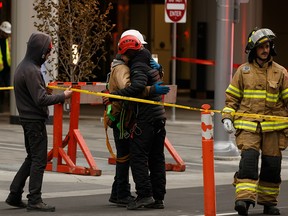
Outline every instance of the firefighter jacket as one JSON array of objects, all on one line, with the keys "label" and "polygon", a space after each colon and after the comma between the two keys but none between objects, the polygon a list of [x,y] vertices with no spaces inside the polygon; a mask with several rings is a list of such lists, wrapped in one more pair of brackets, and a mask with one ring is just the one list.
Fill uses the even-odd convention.
[{"label": "firefighter jacket", "polygon": [[1,39],[0,44],[1,45],[0,50],[0,72],[5,68],[7,67],[8,69],[11,65],[11,61],[10,48],[10,38],[6,38],[8,39]]},{"label": "firefighter jacket", "polygon": [[244,63],[238,68],[230,84],[226,90],[226,100],[222,115],[223,119],[228,118],[234,121],[234,127],[237,129],[243,129],[248,131],[255,132],[258,124],[260,124],[262,131],[265,132],[277,130],[282,130],[288,128],[288,122],[273,120],[269,120],[268,118],[253,116],[245,116],[245,114],[258,114],[263,115],[284,116],[288,116],[287,106],[288,100],[288,76],[287,71],[285,68],[273,61],[272,56],[269,61],[265,63],[263,67],[260,67],[254,60],[253,63]]}]

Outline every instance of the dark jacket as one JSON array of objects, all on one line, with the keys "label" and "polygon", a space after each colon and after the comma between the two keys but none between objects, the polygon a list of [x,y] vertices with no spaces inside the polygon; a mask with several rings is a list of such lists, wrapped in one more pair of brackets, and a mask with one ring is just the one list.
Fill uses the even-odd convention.
[{"label": "dark jacket", "polygon": [[[146,48],[137,52],[129,62],[130,70],[130,75],[131,85],[123,89],[111,93],[113,94],[131,97],[139,97],[144,90],[146,86],[151,86],[150,93],[145,99],[149,100],[158,101],[162,101],[162,96],[158,94],[155,94],[155,90],[153,86],[156,82],[160,81],[159,71],[151,68],[150,65],[151,54]],[[165,119],[165,110],[163,106],[149,104],[143,103],[136,103],[135,110],[136,118],[138,122],[152,122]]]},{"label": "dark jacket", "polygon": [[24,58],[17,67],[14,76],[14,88],[16,103],[20,118],[29,119],[48,119],[49,113],[48,106],[53,104],[62,103],[65,101],[65,97],[64,93],[56,95],[47,95],[46,89],[45,82],[41,73],[41,65],[46,61],[45,57],[52,39],[49,35],[42,33],[38,32],[31,35],[27,44],[27,49],[26,54]]}]

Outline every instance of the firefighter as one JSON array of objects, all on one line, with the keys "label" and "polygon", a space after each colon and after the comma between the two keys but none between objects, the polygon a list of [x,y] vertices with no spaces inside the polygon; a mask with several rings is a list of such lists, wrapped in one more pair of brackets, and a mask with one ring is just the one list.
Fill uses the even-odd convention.
[{"label": "firefighter", "polygon": [[[282,150],[286,149],[288,140],[288,122],[280,121],[276,119],[267,119],[258,117],[244,116],[247,114],[257,114],[279,116],[288,116],[287,108],[288,98],[288,75],[285,68],[273,61],[273,58],[276,54],[273,40],[277,37],[270,29],[264,28],[253,30],[249,35],[245,52],[248,54],[248,61],[240,66],[235,73],[231,82],[226,91],[226,98],[222,121],[226,132],[231,133],[236,129],[235,136],[238,149],[241,150],[241,157],[239,165],[239,170],[235,173],[234,180],[234,185],[236,188],[235,209],[239,215],[248,215],[249,205],[254,207],[256,203],[264,206],[263,214],[272,215],[280,215],[280,210],[276,207],[278,202],[277,198],[279,194],[281,181],[281,170]],[[258,166],[260,153],[261,151],[261,163],[260,174],[258,171]],[[237,115],[238,112],[244,115]]]}]

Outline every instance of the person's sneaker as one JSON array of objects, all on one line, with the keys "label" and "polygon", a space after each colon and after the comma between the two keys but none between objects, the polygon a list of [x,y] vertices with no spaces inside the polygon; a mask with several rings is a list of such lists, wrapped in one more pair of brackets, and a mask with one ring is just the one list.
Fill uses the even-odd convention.
[{"label": "person's sneaker", "polygon": [[33,204],[28,204],[27,207],[27,211],[38,211],[49,212],[53,212],[55,211],[55,207],[53,206],[48,205],[43,202],[39,202],[41,203]]},{"label": "person's sneaker", "polygon": [[244,216],[248,215],[248,212],[250,204],[247,202],[241,200],[237,200],[235,203],[235,207],[234,208],[238,213],[238,215],[244,215]]},{"label": "person's sneaker", "polygon": [[263,214],[270,215],[280,215],[280,210],[275,206],[265,206],[264,204],[264,207]]},{"label": "person's sneaker", "polygon": [[131,202],[127,205],[127,209],[129,210],[133,210],[138,209],[138,208],[147,206],[154,203],[155,202],[152,196],[148,197],[140,197],[138,196],[135,200]]},{"label": "person's sneaker", "polygon": [[129,203],[134,201],[135,197],[131,195],[128,196],[124,198],[120,199],[117,200],[117,206],[122,207],[126,207]]},{"label": "person's sneaker", "polygon": [[155,202],[149,205],[145,206],[147,208],[160,209],[164,209],[165,208],[164,203],[164,201],[162,200],[155,200]]},{"label": "person's sneaker", "polygon": [[12,200],[12,199],[8,197],[5,202],[9,205],[14,207],[21,208],[26,208],[27,206],[28,205],[21,200],[19,201]]},{"label": "person's sneaker", "polygon": [[117,204],[117,197],[115,196],[110,196],[109,201],[109,202]]}]

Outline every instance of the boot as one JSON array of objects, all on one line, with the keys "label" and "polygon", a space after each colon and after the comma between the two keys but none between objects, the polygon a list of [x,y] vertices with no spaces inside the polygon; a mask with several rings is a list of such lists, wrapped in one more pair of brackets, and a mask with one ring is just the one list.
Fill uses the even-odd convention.
[{"label": "boot", "polygon": [[268,206],[264,205],[264,207],[263,214],[270,215],[280,215],[280,210],[275,206]]},{"label": "boot", "polygon": [[233,208],[238,212],[238,216],[239,215],[247,216],[248,215],[248,211],[249,209],[250,203],[245,201],[239,200],[238,199],[235,203],[235,207]]}]

